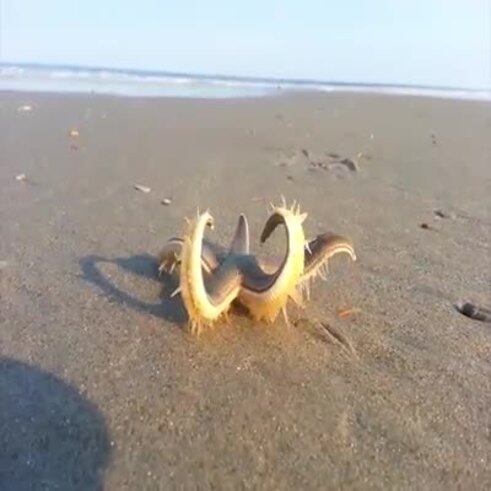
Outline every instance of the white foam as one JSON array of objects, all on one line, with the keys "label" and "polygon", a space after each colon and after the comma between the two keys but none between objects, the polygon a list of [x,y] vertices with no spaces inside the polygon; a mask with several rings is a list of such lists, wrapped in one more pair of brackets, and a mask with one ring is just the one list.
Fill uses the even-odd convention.
[{"label": "white foam", "polygon": [[206,77],[150,73],[118,70],[28,66],[0,65],[0,90],[111,94],[123,96],[152,96],[202,98],[251,97],[277,94],[279,90],[294,91],[348,92],[401,95],[459,99],[491,100],[491,90],[462,90],[374,85],[327,84],[329,83],[245,79],[221,77]]}]

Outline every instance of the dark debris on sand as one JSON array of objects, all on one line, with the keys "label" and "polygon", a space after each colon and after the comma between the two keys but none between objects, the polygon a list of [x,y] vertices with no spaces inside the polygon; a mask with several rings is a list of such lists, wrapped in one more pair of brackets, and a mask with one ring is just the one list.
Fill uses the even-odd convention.
[{"label": "dark debris on sand", "polygon": [[484,322],[491,323],[491,310],[481,307],[479,307],[469,302],[464,302],[456,305],[457,310],[464,315],[474,320],[478,320]]}]

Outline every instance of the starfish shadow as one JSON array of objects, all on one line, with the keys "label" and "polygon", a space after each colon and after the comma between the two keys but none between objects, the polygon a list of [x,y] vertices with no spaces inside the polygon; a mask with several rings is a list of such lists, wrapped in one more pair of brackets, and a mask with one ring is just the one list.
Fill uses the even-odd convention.
[{"label": "starfish shadow", "polygon": [[[171,293],[178,287],[177,279],[173,276],[165,274],[159,277],[158,272],[157,259],[149,254],[139,254],[128,257],[108,258],[96,255],[88,255],[79,260],[83,279],[97,286],[105,296],[112,300],[142,313],[148,314],[181,325],[187,321],[187,315],[180,296],[170,297]],[[162,289],[160,293],[158,302],[146,302],[131,293],[118,288],[97,266],[102,263],[117,265],[119,269],[144,278],[150,280],[162,283]]]}]

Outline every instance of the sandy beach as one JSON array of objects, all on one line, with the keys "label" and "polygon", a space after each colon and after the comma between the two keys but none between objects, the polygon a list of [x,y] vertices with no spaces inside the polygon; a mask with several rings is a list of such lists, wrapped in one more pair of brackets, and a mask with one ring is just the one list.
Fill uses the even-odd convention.
[{"label": "sandy beach", "polygon": [[[3,93],[0,101],[0,489],[477,489],[491,489],[491,324],[466,317],[454,307],[460,300],[491,309],[491,102],[341,93],[283,95],[265,98],[209,100]],[[167,238],[181,234],[184,218],[209,207],[217,223],[209,238],[227,244],[241,212],[249,216],[253,250],[261,254],[282,252],[282,233],[260,250],[259,235],[267,216],[267,202],[280,200],[281,193],[310,214],[304,226],[309,237],[330,230],[352,237],[359,259],[353,263],[342,257],[333,259],[327,282],[317,282],[305,310],[290,307],[291,328],[280,318],[272,325],[256,323],[239,312],[197,338],[186,329],[186,316],[179,297],[169,298],[173,285],[157,276],[156,256]],[[148,193],[135,189],[135,184],[151,188]]]}]

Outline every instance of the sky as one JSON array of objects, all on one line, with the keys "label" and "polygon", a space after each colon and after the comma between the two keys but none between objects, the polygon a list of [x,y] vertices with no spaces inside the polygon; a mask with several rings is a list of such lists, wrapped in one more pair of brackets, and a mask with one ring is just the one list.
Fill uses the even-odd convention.
[{"label": "sky", "polygon": [[28,62],[158,70],[175,72],[334,81],[481,88],[491,88],[491,0],[238,0],[0,0],[0,62]]}]

